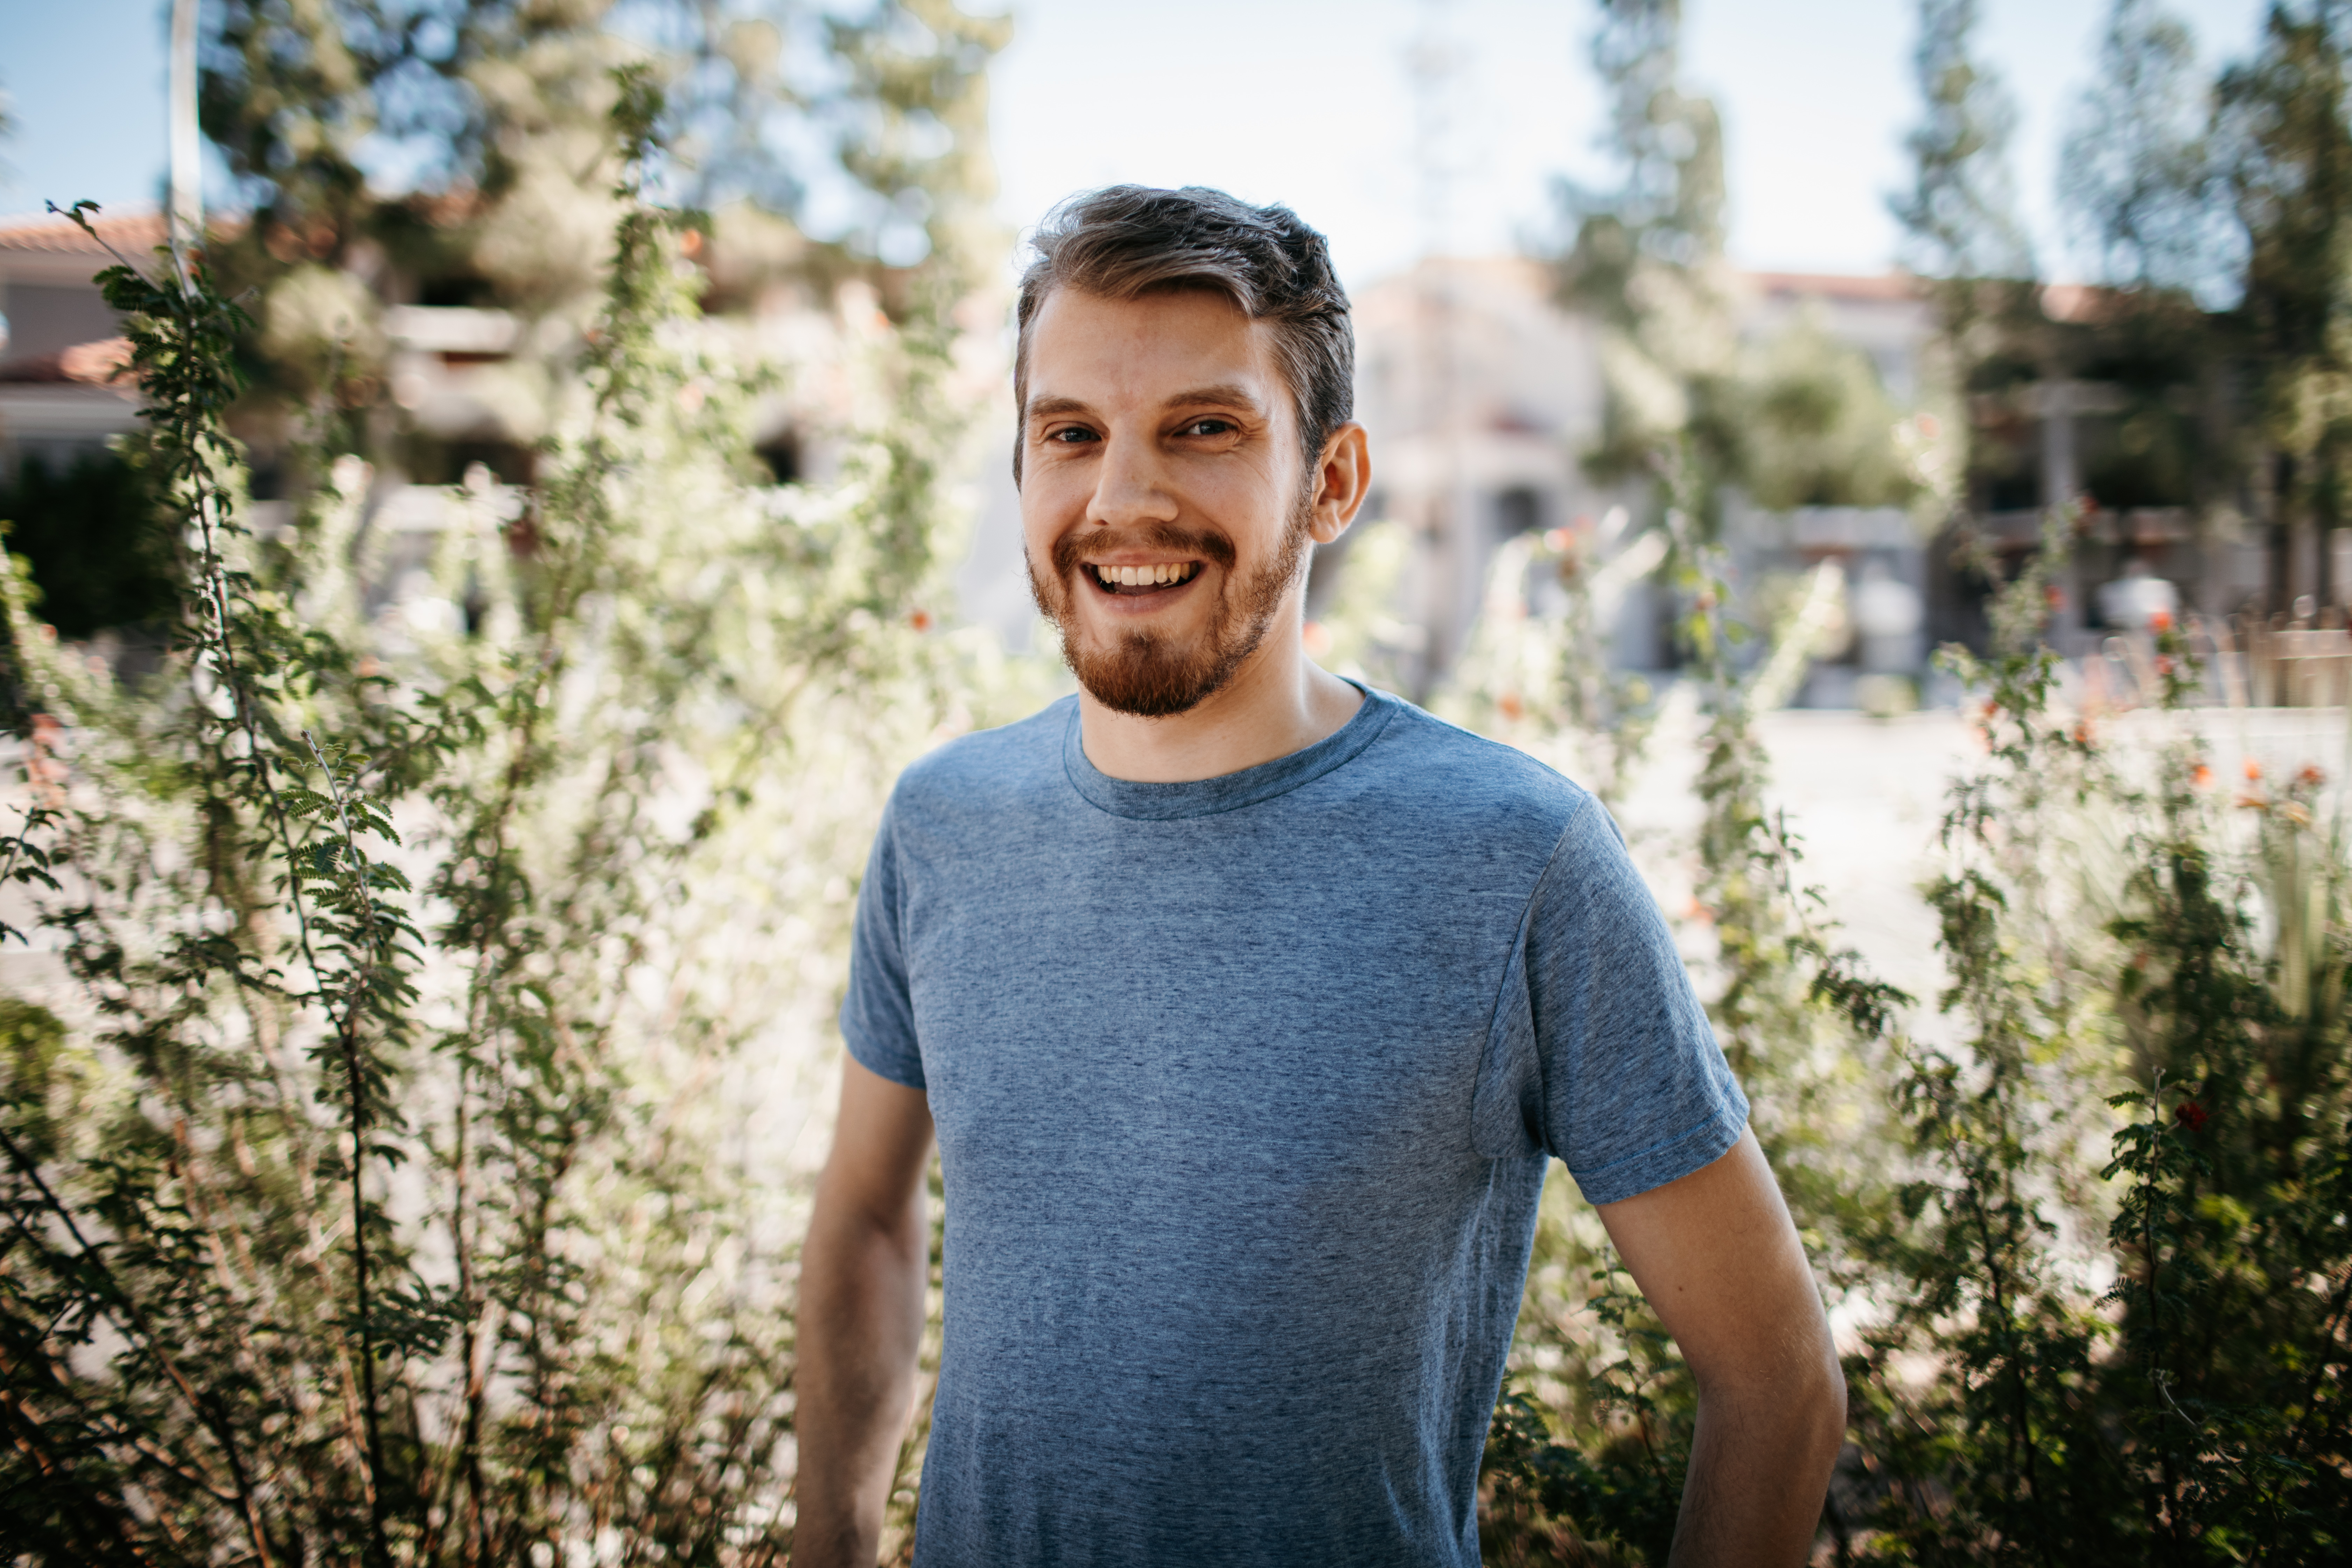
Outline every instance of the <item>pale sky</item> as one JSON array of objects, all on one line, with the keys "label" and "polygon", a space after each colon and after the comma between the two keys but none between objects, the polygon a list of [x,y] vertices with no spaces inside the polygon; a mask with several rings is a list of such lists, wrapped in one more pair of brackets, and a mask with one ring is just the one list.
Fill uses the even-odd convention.
[{"label": "pale sky", "polygon": [[[1017,37],[992,73],[992,124],[1007,226],[1024,229],[1070,190],[1117,181],[1218,184],[1254,200],[1285,200],[1330,236],[1344,276],[1357,285],[1408,263],[1438,233],[1442,248],[1463,255],[1509,250],[1549,231],[1552,175],[1604,176],[1591,147],[1600,102],[1584,55],[1594,7],[1576,0],[1016,0]],[[1760,268],[1875,272],[1889,264],[1897,237],[1884,200],[1905,175],[1900,137],[1916,114],[1908,72],[1914,7],[1905,0],[1686,0],[1685,49],[1690,84],[1717,97],[1728,135],[1733,258]],[[0,0],[0,81],[17,131],[0,149],[0,213],[88,196],[113,205],[155,202],[164,166],[163,0]],[[2015,170],[2021,200],[2049,273],[2067,274],[2052,195],[2060,132],[2092,68],[2107,0],[1984,0],[1983,49],[2020,100]],[[2240,57],[2256,37],[2264,0],[2171,0],[2210,59]],[[1423,37],[1449,65],[1441,91],[1416,94],[1407,59]],[[1436,226],[1423,207],[1419,146],[1449,174]],[[1418,135],[1425,110],[1436,131]]]}]

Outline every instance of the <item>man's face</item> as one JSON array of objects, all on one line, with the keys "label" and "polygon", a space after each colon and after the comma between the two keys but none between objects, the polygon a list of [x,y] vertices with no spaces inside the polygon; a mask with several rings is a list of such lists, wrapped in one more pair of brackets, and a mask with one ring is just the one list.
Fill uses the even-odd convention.
[{"label": "man's face", "polygon": [[1031,327],[1021,507],[1030,581],[1040,609],[1058,625],[1070,668],[1096,700],[1118,711],[1155,717],[1185,712],[1224,686],[1284,616],[1310,535],[1310,479],[1300,458],[1295,409],[1265,328],[1218,294],[1188,289],[1121,302],[1063,288],[1048,297]]}]

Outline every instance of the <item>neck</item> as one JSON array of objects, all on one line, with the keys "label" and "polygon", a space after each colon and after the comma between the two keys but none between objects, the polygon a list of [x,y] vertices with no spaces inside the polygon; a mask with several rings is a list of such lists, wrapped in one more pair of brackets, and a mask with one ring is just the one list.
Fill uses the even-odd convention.
[{"label": "neck", "polygon": [[1326,738],[1348,723],[1363,700],[1356,688],[1315,666],[1301,647],[1296,602],[1276,616],[1265,639],[1223,688],[1184,713],[1149,719],[1112,710],[1080,690],[1081,736],[1087,757],[1103,774],[1133,782],[1163,783],[1191,782],[1238,772],[1294,753]]}]

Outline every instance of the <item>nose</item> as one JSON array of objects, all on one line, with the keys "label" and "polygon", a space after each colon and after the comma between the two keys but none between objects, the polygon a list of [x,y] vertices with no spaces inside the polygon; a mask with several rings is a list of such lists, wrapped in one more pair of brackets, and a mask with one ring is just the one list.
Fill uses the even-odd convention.
[{"label": "nose", "polygon": [[1097,474],[1097,486],[1088,506],[1087,521],[1097,525],[1114,527],[1176,521],[1180,509],[1163,461],[1150,442],[1114,433],[1108,441]]}]

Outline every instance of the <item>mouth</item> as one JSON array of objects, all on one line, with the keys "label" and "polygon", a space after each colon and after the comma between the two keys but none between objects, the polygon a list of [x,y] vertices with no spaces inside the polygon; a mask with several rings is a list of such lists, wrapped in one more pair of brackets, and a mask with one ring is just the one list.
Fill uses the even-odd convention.
[{"label": "mouth", "polygon": [[1080,568],[1080,574],[1098,591],[1108,596],[1132,598],[1169,595],[1178,591],[1197,577],[1201,563],[1193,560],[1138,564],[1087,563]]}]

